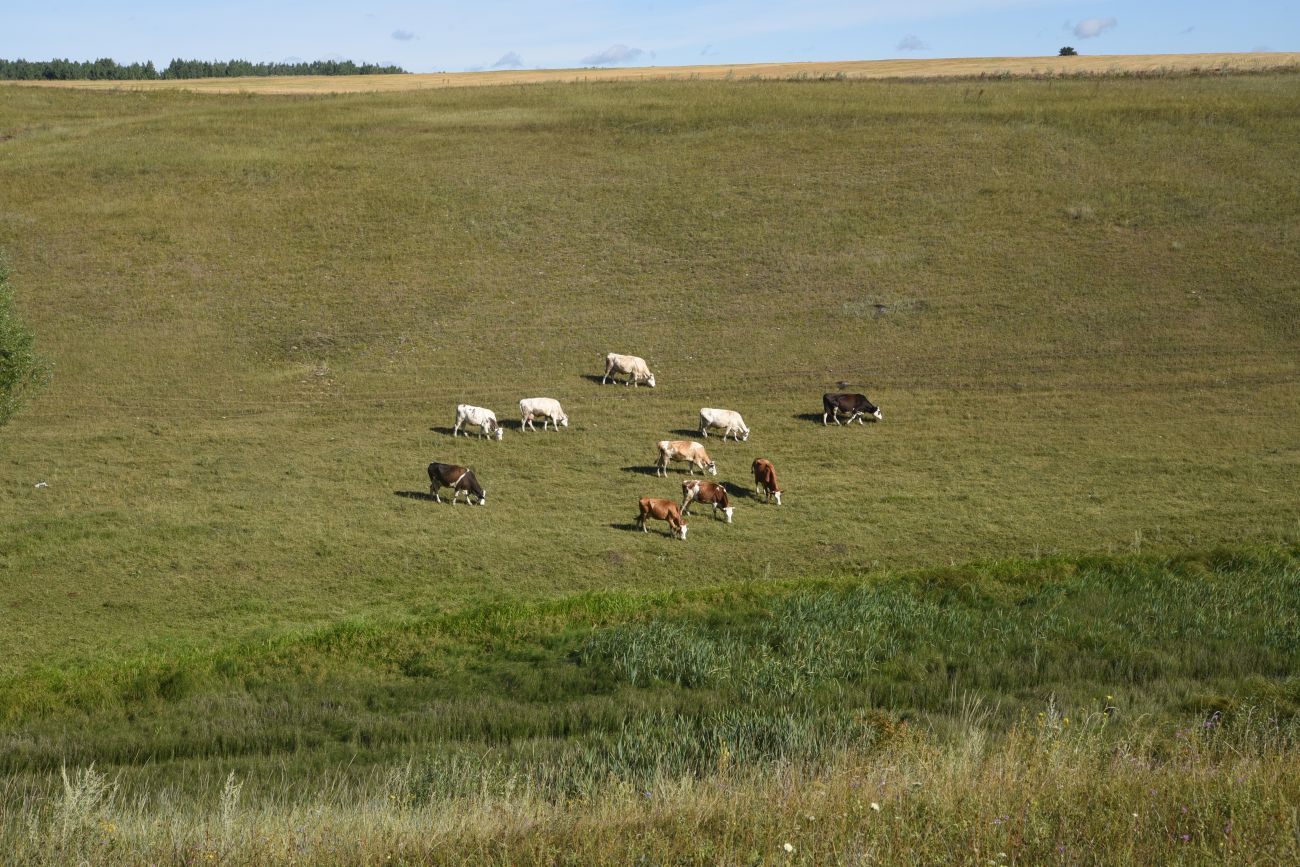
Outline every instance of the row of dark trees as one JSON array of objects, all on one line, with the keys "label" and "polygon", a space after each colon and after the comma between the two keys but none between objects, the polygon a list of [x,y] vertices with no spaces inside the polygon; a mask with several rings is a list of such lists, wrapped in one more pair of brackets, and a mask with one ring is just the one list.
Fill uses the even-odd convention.
[{"label": "row of dark trees", "polygon": [[246,60],[212,61],[174,59],[160,72],[151,62],[122,65],[106,57],[91,61],[77,61],[57,59],[47,61],[7,60],[0,58],[0,80],[134,80],[296,75],[344,75],[405,73],[401,67],[328,60],[296,63],[254,63]]}]

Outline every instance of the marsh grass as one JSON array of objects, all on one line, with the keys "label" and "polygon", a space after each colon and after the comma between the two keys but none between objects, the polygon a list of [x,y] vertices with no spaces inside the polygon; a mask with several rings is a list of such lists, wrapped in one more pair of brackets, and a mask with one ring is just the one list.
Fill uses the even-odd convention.
[{"label": "marsh grass", "polygon": [[1291,862],[1300,854],[1294,805],[1300,796],[1295,729],[1253,716],[1228,729],[1134,730],[1115,738],[1104,715],[1093,713],[1062,726],[1059,719],[1023,719],[997,738],[978,728],[967,728],[959,739],[944,742],[905,727],[869,749],[842,750],[814,766],[783,760],[759,768],[723,762],[701,774],[681,775],[662,770],[631,781],[612,776],[591,790],[575,789],[558,798],[552,780],[575,776],[566,760],[551,760],[524,770],[497,758],[393,767],[360,781],[331,782],[326,774],[270,790],[253,807],[229,811],[226,797],[181,798],[168,793],[102,804],[93,823],[74,835],[57,836],[57,794],[33,790],[23,804],[2,814],[0,833],[11,863],[153,862],[198,863],[627,863],[671,857],[678,863],[826,863],[831,862],[1136,864]]}]

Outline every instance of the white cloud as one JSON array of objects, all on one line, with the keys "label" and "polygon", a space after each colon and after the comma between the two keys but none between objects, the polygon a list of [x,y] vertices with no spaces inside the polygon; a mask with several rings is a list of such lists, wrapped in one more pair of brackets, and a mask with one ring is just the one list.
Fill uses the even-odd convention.
[{"label": "white cloud", "polygon": [[491,65],[491,68],[518,68],[523,66],[524,62],[521,56],[517,52],[511,51],[505,54],[499,59]]},{"label": "white cloud", "polygon": [[897,43],[896,48],[903,51],[921,51],[928,50],[930,46],[914,34],[907,34]]},{"label": "white cloud", "polygon": [[416,39],[417,37],[415,33],[408,31],[399,29],[392,32],[391,36],[394,40],[403,41],[408,41]]},{"label": "white cloud", "polygon": [[1090,18],[1079,21],[1073,28],[1073,32],[1077,37],[1082,39],[1095,38],[1107,30],[1115,28],[1118,23],[1117,19],[1110,17],[1106,18]]},{"label": "white cloud", "polygon": [[620,44],[616,44],[598,53],[590,55],[582,59],[581,63],[586,66],[603,66],[627,62],[636,59],[645,53],[642,49]]}]

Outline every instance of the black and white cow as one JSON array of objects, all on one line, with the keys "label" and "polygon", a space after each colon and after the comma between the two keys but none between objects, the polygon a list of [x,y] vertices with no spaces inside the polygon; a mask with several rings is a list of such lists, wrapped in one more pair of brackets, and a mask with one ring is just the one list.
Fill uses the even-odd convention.
[{"label": "black and white cow", "polygon": [[430,493],[437,502],[441,502],[439,491],[443,486],[453,489],[453,506],[461,493],[465,492],[467,504],[469,504],[471,495],[477,498],[477,505],[483,505],[485,501],[485,490],[478,482],[472,470],[461,466],[435,462],[427,466],[430,479]]},{"label": "black and white cow", "polygon": [[862,425],[864,417],[870,417],[877,421],[883,420],[883,414],[880,409],[869,401],[865,395],[852,393],[825,393],[823,397],[823,425],[828,424],[828,418],[833,418],[839,426],[839,415],[843,414],[849,417],[847,423],[851,424],[855,419]]}]

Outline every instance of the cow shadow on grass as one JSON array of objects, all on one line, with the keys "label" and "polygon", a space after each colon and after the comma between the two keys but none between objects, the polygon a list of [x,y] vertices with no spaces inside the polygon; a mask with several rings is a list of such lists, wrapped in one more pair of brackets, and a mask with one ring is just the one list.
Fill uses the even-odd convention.
[{"label": "cow shadow on grass", "polygon": [[792,416],[794,418],[801,421],[814,422],[820,424],[823,422],[823,414],[821,413],[811,412],[813,413],[799,413]]},{"label": "cow shadow on grass", "polygon": [[640,532],[642,528],[633,521],[625,523],[620,522],[610,523],[609,527],[616,530],[627,531],[633,531]]},{"label": "cow shadow on grass", "polygon": [[683,437],[697,439],[702,437],[698,429],[684,429],[680,428],[669,431],[671,434]]},{"label": "cow shadow on grass", "polygon": [[420,501],[429,502],[436,502],[434,496],[427,492],[404,490],[394,491],[394,495],[397,496]]},{"label": "cow shadow on grass", "polygon": [[[463,426],[458,435],[453,427],[434,426],[428,429],[437,434],[456,437],[466,437],[470,439],[480,439],[495,440],[495,436],[482,436],[477,427],[467,431]],[[505,430],[522,430],[520,421],[500,421],[500,426]]]},{"label": "cow shadow on grass", "polygon": [[735,484],[731,482],[723,482],[722,484],[727,492],[728,496],[740,499],[748,499],[761,500],[760,496],[754,493],[752,488]]},{"label": "cow shadow on grass", "polygon": [[594,374],[580,374],[581,378],[598,385],[602,385],[602,376]]},{"label": "cow shadow on grass", "polygon": [[657,468],[652,465],[648,466],[632,466],[622,467],[620,471],[649,476],[653,476],[657,475]]}]

